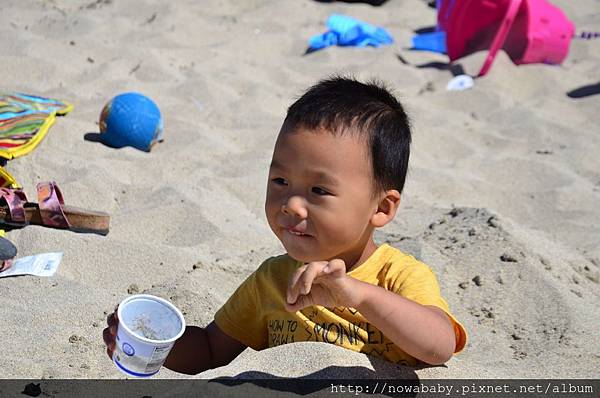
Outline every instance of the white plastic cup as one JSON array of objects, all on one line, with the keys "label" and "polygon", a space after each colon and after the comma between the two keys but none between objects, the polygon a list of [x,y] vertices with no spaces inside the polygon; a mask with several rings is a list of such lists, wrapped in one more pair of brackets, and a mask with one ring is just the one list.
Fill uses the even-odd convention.
[{"label": "white plastic cup", "polygon": [[184,332],[186,327],[183,315],[175,306],[168,301],[159,297],[145,294],[129,296],[120,303],[117,314],[119,320],[115,348],[113,355],[113,361],[119,370],[129,376],[140,377],[151,377],[159,371],[175,342]]}]

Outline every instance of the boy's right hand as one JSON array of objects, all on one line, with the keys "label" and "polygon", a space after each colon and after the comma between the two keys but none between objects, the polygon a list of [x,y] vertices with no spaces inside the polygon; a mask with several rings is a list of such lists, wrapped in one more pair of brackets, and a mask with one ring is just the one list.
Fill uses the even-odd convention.
[{"label": "boy's right hand", "polygon": [[308,263],[300,267],[292,276],[289,281],[285,306],[286,310],[290,312],[295,312],[309,306],[318,305],[331,308],[336,307],[347,307],[356,308],[363,300],[365,283],[347,275],[345,262],[340,259],[333,259],[329,261],[317,261]]},{"label": "boy's right hand", "polygon": [[112,360],[112,356],[115,348],[117,332],[118,322],[117,313],[118,305],[113,312],[107,316],[107,321],[108,327],[103,330],[103,338],[105,343],[107,347],[107,353]]}]

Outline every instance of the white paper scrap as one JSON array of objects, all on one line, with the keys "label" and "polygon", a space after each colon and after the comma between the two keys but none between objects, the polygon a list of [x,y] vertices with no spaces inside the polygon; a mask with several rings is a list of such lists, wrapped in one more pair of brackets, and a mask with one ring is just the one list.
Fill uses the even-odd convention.
[{"label": "white paper scrap", "polygon": [[469,89],[474,86],[474,80],[471,76],[467,75],[458,75],[449,81],[447,85],[447,91],[461,91]]},{"label": "white paper scrap", "polygon": [[59,265],[63,255],[62,251],[53,253],[46,253],[22,258],[15,260],[9,269],[0,273],[0,278],[10,276],[27,275],[31,275],[47,277],[52,276],[56,271]]}]

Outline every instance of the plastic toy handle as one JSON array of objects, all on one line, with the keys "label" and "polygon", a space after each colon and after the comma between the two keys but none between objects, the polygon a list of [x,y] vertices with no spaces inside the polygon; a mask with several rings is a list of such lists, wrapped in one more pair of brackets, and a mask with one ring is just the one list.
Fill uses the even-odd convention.
[{"label": "plastic toy handle", "polygon": [[478,77],[484,76],[490,69],[498,51],[502,47],[511,28],[523,0],[511,0],[505,15],[495,36],[492,43],[484,64],[479,72]]}]

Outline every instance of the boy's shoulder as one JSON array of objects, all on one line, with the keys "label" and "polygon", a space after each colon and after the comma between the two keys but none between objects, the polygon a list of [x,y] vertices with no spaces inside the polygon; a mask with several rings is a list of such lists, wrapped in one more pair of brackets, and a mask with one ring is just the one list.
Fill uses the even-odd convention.
[{"label": "boy's shoulder", "polygon": [[403,251],[387,244],[380,246],[371,258],[367,267],[360,267],[350,272],[350,275],[358,279],[381,286],[387,290],[396,292],[402,295],[410,290],[417,289],[424,287],[437,291],[438,282],[434,272],[428,265]]},{"label": "boy's shoulder", "polygon": [[375,262],[388,264],[396,268],[409,268],[413,267],[422,268],[431,268],[426,264],[412,255],[386,243],[380,246],[375,255],[379,255]]},{"label": "boy's shoulder", "polygon": [[404,283],[415,279],[420,280],[424,278],[428,279],[435,278],[433,270],[425,263],[417,259],[412,255],[406,253],[399,249],[388,244],[382,244],[376,251],[363,265],[352,271],[350,271],[350,275],[362,280],[370,281],[371,280],[386,281],[385,285]]}]

